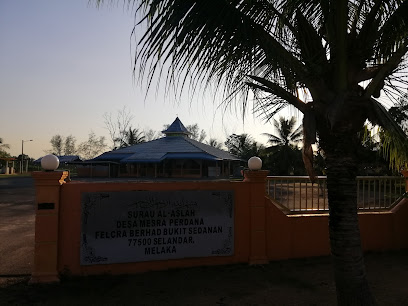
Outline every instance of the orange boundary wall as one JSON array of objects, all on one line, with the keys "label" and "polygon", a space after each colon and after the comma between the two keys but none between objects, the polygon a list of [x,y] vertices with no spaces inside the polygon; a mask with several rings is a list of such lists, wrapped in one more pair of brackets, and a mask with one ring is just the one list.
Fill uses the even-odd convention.
[{"label": "orange boundary wall", "polygon": [[[286,215],[267,197],[265,198],[267,217],[267,255],[269,260],[279,260],[293,258],[299,258],[330,255],[330,251],[328,227],[328,214],[298,215]],[[394,250],[408,248],[408,199],[404,199],[390,211],[382,212],[363,212],[359,213],[359,222],[363,251],[377,251]]]},{"label": "orange boundary wall", "polygon": [[[328,215],[286,215],[265,196],[265,181],[268,171],[246,171],[244,181],[152,182],[70,182],[66,183],[68,172],[33,172],[36,188],[36,212],[34,265],[31,282],[59,282],[59,274],[80,275],[109,274],[126,274],[180,267],[242,263],[257,264],[264,264],[271,260],[329,255]],[[158,261],[80,266],[81,192],[116,191],[130,191],[133,190],[163,191],[170,190],[234,190],[234,256],[192,258]],[[360,213],[360,226],[364,250],[386,250],[408,248],[408,200],[404,200],[391,211],[382,213]]]}]

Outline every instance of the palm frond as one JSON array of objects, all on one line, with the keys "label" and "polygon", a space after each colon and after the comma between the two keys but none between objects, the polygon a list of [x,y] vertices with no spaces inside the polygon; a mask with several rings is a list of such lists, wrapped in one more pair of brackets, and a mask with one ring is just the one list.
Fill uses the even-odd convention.
[{"label": "palm frond", "polygon": [[322,44],[322,36],[318,33],[316,28],[314,28],[298,9],[296,12],[297,39],[298,45],[302,55],[302,59],[307,65],[313,77],[320,77],[326,73],[328,69],[328,64],[327,60],[326,51]]},{"label": "palm frond", "polygon": [[264,91],[269,92],[293,105],[298,109],[303,112],[305,108],[305,103],[298,98],[294,95],[286,90],[282,86],[264,78],[252,75],[248,75],[248,77],[261,84],[263,86],[260,86],[254,83],[247,82],[246,84],[254,88],[256,87],[263,90]]},{"label": "palm frond", "polygon": [[[372,97],[380,96],[381,90],[385,93],[389,107],[403,94],[408,84],[407,70],[408,34],[408,0],[351,0],[347,1],[295,0],[125,0],[138,4],[137,12],[142,14],[141,23],[146,23],[147,30],[138,43],[134,69],[138,71],[141,78],[146,78],[149,88],[155,75],[165,75],[166,88],[181,92],[187,85],[193,94],[201,86],[205,88],[215,83],[216,90],[220,90],[223,95],[225,108],[239,95],[242,100],[241,110],[247,110],[252,91],[255,102],[253,111],[263,119],[269,121],[284,107],[292,105],[305,114],[304,124],[305,156],[310,158],[310,147],[316,137],[316,120],[329,121],[317,127],[335,130],[337,126],[333,122],[356,131],[367,117],[383,126],[386,131],[397,137],[403,143],[403,136],[386,115],[387,111],[378,101],[371,101]],[[307,90],[312,97],[315,113],[310,112],[310,105],[298,98],[300,90]],[[350,113],[357,109],[355,118],[336,115]]]},{"label": "palm frond", "polygon": [[399,125],[395,121],[391,116],[387,110],[377,101],[375,99],[371,99],[371,109],[374,111],[370,115],[369,119],[372,123],[377,124],[383,128],[384,141],[383,142],[383,153],[386,158],[390,160],[390,166],[394,169],[398,170],[402,167],[406,167],[408,162],[408,137]]},{"label": "palm frond", "polygon": [[394,9],[391,14],[387,12],[389,14],[380,29],[381,32],[378,51],[376,57],[386,60],[392,56],[396,49],[399,49],[401,45],[405,45],[408,37],[408,22],[407,18],[408,14],[408,1],[402,1],[398,6],[393,8]]},{"label": "palm frond", "polygon": [[[207,1],[175,0],[160,1],[156,0],[146,0],[141,2],[140,10],[145,12],[143,20],[148,22],[148,30],[140,41],[136,60],[140,65],[140,76],[147,75],[149,82],[149,86],[155,72],[160,74],[158,62],[162,64],[169,63],[170,68],[166,79],[170,84],[178,80],[182,88],[187,78],[191,78],[194,87],[203,84],[208,84],[209,80],[222,81],[232,92],[241,85],[247,74],[254,73],[267,77],[278,76],[285,80],[285,84],[280,87],[295,89],[296,80],[302,79],[302,83],[308,82],[310,74],[300,59],[296,45],[292,43],[294,36],[292,32],[295,28],[283,15],[274,1],[227,1],[211,0]],[[285,27],[279,27],[277,23],[283,23]]]}]

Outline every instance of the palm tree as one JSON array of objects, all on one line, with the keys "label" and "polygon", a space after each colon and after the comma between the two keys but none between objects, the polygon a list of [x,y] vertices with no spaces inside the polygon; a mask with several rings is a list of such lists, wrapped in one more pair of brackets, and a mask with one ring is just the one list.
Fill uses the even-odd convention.
[{"label": "palm tree", "polygon": [[131,126],[127,131],[124,131],[124,137],[121,139],[116,139],[116,141],[120,143],[120,148],[122,148],[135,145],[146,141],[145,140],[144,132],[136,128],[134,130]]},{"label": "palm tree", "polygon": [[[380,125],[397,140],[391,150],[397,150],[406,143],[406,136],[377,99],[382,89],[391,99],[401,95],[400,88],[407,85],[407,76],[403,70],[407,65],[408,35],[408,1],[398,0],[343,0],[339,1],[297,0],[139,0],[136,6],[147,25],[147,30],[139,41],[135,61],[138,71],[150,81],[156,72],[160,73],[163,64],[168,64],[167,85],[182,89],[186,79],[192,79],[191,88],[212,81],[225,88],[226,102],[235,101],[236,96],[242,93],[243,109],[247,107],[248,92],[252,90],[255,100],[255,110],[261,112],[268,121],[283,107],[291,104],[303,114],[304,144],[303,148],[305,164],[310,171],[313,157],[311,146],[315,141],[317,132],[321,148],[325,153],[330,220],[329,224],[330,242],[339,305],[360,304],[368,305],[376,303],[367,283],[362,252],[357,214],[355,177],[358,161],[356,150],[361,144],[358,134],[366,120]],[[408,159],[395,153],[399,162]],[[307,93],[306,98],[301,98],[300,92]]]},{"label": "palm tree", "polygon": [[222,143],[218,142],[218,140],[214,138],[210,138],[207,143],[209,145],[213,147],[218,149],[222,149]]},{"label": "palm tree", "polygon": [[269,154],[268,158],[270,161],[273,175],[287,175],[294,174],[298,167],[298,165],[302,163],[302,158],[298,146],[301,142],[303,138],[302,126],[301,125],[295,129],[296,119],[294,116],[289,119],[286,119],[280,116],[279,121],[273,119],[274,126],[279,136],[267,133],[262,134],[268,137],[268,143],[272,145],[264,150]]},{"label": "palm tree", "polygon": [[284,117],[280,117],[278,121],[273,119],[275,129],[276,129],[279,135],[277,136],[267,133],[263,133],[263,135],[268,136],[268,142],[272,145],[283,147],[296,147],[301,142],[303,137],[302,130],[302,125],[295,129],[296,119],[294,116],[289,119],[285,119]]}]

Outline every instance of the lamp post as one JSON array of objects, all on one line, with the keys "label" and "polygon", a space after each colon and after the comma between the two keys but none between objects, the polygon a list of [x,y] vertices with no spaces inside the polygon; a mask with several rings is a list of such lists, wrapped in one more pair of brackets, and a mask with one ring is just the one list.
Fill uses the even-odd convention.
[{"label": "lamp post", "polygon": [[24,170],[24,162],[23,164],[24,160],[24,142],[29,142],[33,141],[32,139],[30,140],[22,140],[22,151],[21,158],[20,169],[20,173],[22,174]]}]

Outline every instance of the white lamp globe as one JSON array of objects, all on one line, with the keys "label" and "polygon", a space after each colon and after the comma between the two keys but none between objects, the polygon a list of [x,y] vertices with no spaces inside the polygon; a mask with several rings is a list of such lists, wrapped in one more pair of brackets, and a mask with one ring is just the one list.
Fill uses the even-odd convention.
[{"label": "white lamp globe", "polygon": [[259,157],[253,156],[255,157],[251,157],[248,161],[248,166],[250,170],[260,170],[262,167],[262,161]]},{"label": "white lamp globe", "polygon": [[52,171],[57,169],[59,165],[59,161],[58,157],[52,154],[51,154],[44,156],[41,160],[41,166],[44,170],[48,171]]}]

